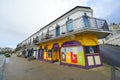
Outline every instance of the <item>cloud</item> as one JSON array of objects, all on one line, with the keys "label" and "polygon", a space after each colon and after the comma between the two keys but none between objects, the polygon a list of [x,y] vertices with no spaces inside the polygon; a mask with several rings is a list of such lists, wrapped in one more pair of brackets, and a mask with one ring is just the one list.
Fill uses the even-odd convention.
[{"label": "cloud", "polygon": [[[9,39],[12,46],[16,46],[19,43],[24,40],[31,35],[40,29],[60,16],[74,7],[79,5],[80,6],[90,6],[94,11],[94,16],[100,18],[105,18],[110,19],[109,16],[113,19],[112,15],[118,13],[115,13],[118,9],[120,7],[119,2],[118,0],[102,0],[98,1],[94,0],[11,0],[0,0],[0,37],[2,36],[3,39],[0,40],[0,44],[3,41],[5,41],[1,46],[3,45],[7,45],[7,42]],[[114,6],[112,5],[114,2]],[[116,18],[115,16],[114,18]],[[4,43],[6,42],[6,44]]]},{"label": "cloud", "polygon": [[120,8],[120,5],[119,0],[102,0],[98,1],[94,1],[94,3],[91,3],[91,7],[93,8],[94,12],[94,16],[104,18],[107,16],[109,16],[115,11],[119,8]]},{"label": "cloud", "polygon": [[86,5],[87,0],[11,0],[0,0],[0,32],[0,36],[2,39],[0,41],[1,46],[9,46],[6,44],[8,44],[15,47],[17,43],[19,43],[23,40],[30,36],[32,34],[39,30],[39,29],[43,27],[55,19],[63,14],[77,5]]}]

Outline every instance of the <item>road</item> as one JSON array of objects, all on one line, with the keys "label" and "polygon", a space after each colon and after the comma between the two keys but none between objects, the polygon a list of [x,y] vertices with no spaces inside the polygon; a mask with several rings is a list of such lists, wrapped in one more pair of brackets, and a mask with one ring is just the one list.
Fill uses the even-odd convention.
[{"label": "road", "polygon": [[109,45],[100,45],[100,51],[105,62],[110,65],[113,66],[120,67],[120,47],[113,46]]}]

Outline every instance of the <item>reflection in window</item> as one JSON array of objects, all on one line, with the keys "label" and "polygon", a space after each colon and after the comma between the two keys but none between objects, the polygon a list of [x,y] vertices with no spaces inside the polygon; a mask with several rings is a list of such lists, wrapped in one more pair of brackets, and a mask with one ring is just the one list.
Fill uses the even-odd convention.
[{"label": "reflection in window", "polygon": [[87,54],[94,53],[98,53],[99,51],[98,46],[84,46],[84,49],[85,53],[89,53]]}]

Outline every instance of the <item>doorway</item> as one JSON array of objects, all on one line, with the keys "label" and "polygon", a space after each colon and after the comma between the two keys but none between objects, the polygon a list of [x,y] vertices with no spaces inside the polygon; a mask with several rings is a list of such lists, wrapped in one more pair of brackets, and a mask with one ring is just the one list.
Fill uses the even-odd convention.
[{"label": "doorway", "polygon": [[55,48],[54,50],[53,48],[53,54],[54,60],[60,62],[60,49],[59,48]]}]

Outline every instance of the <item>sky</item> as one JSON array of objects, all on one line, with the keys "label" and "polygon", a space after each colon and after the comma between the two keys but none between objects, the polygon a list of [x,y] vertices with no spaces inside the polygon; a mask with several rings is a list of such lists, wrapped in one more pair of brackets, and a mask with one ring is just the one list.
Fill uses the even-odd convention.
[{"label": "sky", "polygon": [[94,13],[93,15],[94,17],[106,19],[108,23],[116,22],[119,23],[120,21],[120,12],[119,14],[120,8],[120,0],[0,0],[0,47],[8,47],[15,48],[17,44],[21,42],[31,35],[36,32],[41,28],[48,24],[63,14],[70,10],[76,6],[87,6],[92,8]]}]

